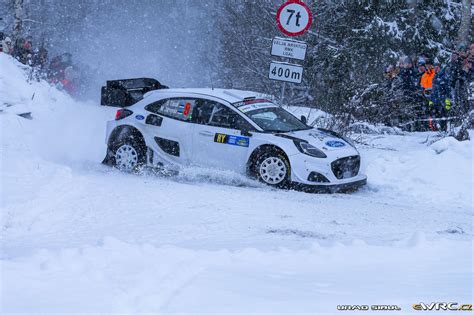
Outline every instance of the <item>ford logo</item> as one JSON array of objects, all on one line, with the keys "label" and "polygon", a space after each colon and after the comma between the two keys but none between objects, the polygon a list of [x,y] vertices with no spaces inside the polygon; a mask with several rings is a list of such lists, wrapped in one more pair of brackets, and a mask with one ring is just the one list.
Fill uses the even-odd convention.
[{"label": "ford logo", "polygon": [[143,120],[144,118],[145,117],[141,115],[137,115],[135,116],[137,120]]},{"label": "ford logo", "polygon": [[335,148],[337,147],[341,147],[345,146],[345,143],[340,141],[332,140],[331,141],[327,141],[326,144],[327,146]]}]

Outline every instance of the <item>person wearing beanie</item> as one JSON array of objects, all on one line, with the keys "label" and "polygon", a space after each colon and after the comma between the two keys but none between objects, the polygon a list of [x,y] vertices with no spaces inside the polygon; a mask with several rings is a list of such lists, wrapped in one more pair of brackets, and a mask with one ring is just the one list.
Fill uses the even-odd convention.
[{"label": "person wearing beanie", "polygon": [[2,52],[7,54],[12,55],[13,53],[12,41],[10,37],[8,37],[8,36],[4,38],[1,43],[2,48]]}]

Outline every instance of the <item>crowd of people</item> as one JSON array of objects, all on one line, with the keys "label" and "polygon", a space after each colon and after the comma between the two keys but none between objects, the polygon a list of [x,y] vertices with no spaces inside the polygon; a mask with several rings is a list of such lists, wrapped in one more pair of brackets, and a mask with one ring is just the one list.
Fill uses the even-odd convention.
[{"label": "crowd of people", "polygon": [[[425,125],[431,130],[439,130],[446,131],[449,120],[455,118],[455,113],[466,112],[470,109],[467,95],[468,85],[474,79],[474,43],[468,47],[461,43],[444,66],[436,58],[431,59],[427,56],[420,56],[413,58],[406,56],[401,58],[396,66],[390,65],[386,67],[384,74],[387,84],[386,88],[393,95],[398,94],[406,99],[402,106],[412,106],[415,117],[410,118],[416,122],[416,129],[423,130]],[[453,111],[454,106],[458,109]]]},{"label": "crowd of people", "polygon": [[31,74],[32,78],[46,80],[60,89],[64,90],[71,95],[75,96],[77,92],[78,80],[77,70],[72,61],[72,55],[69,53],[63,53],[49,60],[48,51],[44,46],[34,48],[32,39],[28,37],[26,38],[19,37],[14,40],[0,31],[0,53],[4,53],[10,55],[23,64],[30,66],[32,70]]}]

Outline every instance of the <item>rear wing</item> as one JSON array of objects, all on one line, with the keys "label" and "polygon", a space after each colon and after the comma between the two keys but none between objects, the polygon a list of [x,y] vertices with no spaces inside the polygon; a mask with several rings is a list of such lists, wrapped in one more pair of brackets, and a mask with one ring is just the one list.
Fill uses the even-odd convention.
[{"label": "rear wing", "polygon": [[137,78],[133,79],[111,80],[106,82],[106,86],[102,86],[101,91],[101,105],[107,106],[122,107],[130,106],[143,99],[144,94],[152,90],[165,89],[169,87],[163,85],[157,80],[150,78]]}]

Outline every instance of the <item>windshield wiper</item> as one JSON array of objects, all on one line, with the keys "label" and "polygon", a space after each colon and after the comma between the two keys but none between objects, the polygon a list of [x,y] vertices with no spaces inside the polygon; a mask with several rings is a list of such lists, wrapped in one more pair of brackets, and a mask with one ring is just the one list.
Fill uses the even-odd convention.
[{"label": "windshield wiper", "polygon": [[293,130],[285,131],[286,132],[290,132],[299,131],[312,129],[313,127],[308,126],[304,128],[291,129]]}]

